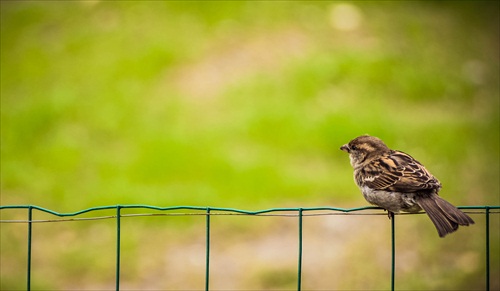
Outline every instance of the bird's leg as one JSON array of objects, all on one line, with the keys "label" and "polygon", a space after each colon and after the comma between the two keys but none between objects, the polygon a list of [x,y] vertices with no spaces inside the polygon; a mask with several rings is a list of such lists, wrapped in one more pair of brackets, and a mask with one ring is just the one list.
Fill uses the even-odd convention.
[{"label": "bird's leg", "polygon": [[393,219],[394,215],[394,212],[388,211],[388,216],[389,220]]}]

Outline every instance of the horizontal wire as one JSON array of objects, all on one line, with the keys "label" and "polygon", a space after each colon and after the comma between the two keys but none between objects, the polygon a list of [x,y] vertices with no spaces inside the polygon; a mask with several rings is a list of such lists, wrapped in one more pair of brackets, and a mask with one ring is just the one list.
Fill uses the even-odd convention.
[{"label": "horizontal wire", "polygon": [[[213,216],[250,216],[273,217],[298,217],[300,214],[279,214],[259,213],[255,214],[247,213],[232,213],[213,212],[209,213],[152,213],[130,214],[126,214],[120,215],[121,218],[138,217],[170,216],[204,216],[208,215]],[[110,215],[108,216],[103,216],[83,218],[73,218],[53,219],[35,220],[31,220],[32,223],[68,222],[71,221],[88,221],[97,220],[114,219],[118,217],[115,215]],[[326,216],[345,215],[366,216],[381,215],[387,216],[387,213],[383,212],[369,212],[365,213],[353,212],[333,212],[331,213],[303,213],[302,216]],[[0,223],[29,223],[29,220],[0,220]],[[406,215],[425,214],[425,212],[420,212],[416,213],[397,213],[394,215]],[[483,214],[486,212],[480,211],[464,211],[464,213],[473,214]],[[490,211],[489,214],[499,214],[500,211]]]},{"label": "horizontal wire", "polygon": [[[350,212],[355,212],[365,210],[379,210],[383,208],[373,206],[369,206],[354,208],[322,207],[285,208],[273,208],[254,211],[245,210],[233,208],[209,207],[195,206],[175,206],[165,207],[137,204],[130,205],[110,205],[93,207],[69,213],[62,213],[34,205],[6,205],[4,206],[0,205],[0,210],[15,209],[29,209],[36,210],[61,217],[76,216],[89,212],[105,210],[122,209],[148,209],[162,211],[187,210],[204,211],[210,210],[213,211],[218,211],[238,213],[254,215],[273,212],[298,211],[302,211],[306,212],[311,211],[327,211]],[[500,209],[500,205],[489,206],[488,204],[483,206],[458,206],[459,209],[478,210],[487,210]]]}]

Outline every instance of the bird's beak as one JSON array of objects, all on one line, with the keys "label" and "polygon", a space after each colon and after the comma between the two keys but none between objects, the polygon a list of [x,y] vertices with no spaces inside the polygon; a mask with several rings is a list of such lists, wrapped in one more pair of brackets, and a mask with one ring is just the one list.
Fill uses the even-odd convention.
[{"label": "bird's beak", "polygon": [[348,144],[346,144],[340,147],[340,150],[344,151],[348,153],[350,152],[350,148],[349,148]]}]

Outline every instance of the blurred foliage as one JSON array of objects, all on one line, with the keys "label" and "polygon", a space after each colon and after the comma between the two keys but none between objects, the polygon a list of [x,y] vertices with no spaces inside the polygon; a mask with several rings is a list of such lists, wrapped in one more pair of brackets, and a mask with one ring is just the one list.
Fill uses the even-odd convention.
[{"label": "blurred foliage", "polygon": [[[366,204],[352,180],[352,171],[346,155],[337,149],[356,136],[367,133],[382,138],[390,147],[411,153],[443,182],[442,196],[456,205],[500,205],[499,34],[499,1],[356,2],[302,1],[287,2],[197,1],[85,1],[81,2],[23,1],[1,1],[1,125],[1,204],[33,204],[63,212],[110,204],[198,205],[252,209],[286,206],[310,206],[327,205],[353,207]],[[427,280],[409,283],[408,288],[473,288],[479,280],[470,279],[484,270],[477,270],[453,283]],[[271,269],[260,280],[262,288],[289,287],[290,271]],[[424,250],[432,260],[439,248],[430,244]],[[375,279],[372,286],[350,285],[359,288],[387,288]]]}]

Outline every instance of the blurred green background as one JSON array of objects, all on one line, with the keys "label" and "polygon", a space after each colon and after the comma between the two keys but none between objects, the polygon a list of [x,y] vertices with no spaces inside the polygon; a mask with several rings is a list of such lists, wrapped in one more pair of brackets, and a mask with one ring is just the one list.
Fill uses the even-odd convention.
[{"label": "blurred green background", "polygon": [[[33,204],[65,213],[100,205],[129,204],[217,206],[256,210],[261,208],[322,206],[355,207],[368,205],[354,184],[348,158],[338,147],[361,133],[381,137],[391,148],[407,151],[424,164],[444,185],[440,195],[456,205],[500,205],[499,1],[418,2],[414,1],[303,2],[187,1],[107,1],[61,2],[41,1],[1,2],[1,205]],[[390,274],[389,257],[376,254],[389,252],[388,221],[384,218],[310,218],[309,247],[304,289],[387,289]],[[293,289],[295,284],[294,234],[288,241],[281,241],[296,230],[293,220],[254,219],[217,217],[214,241],[220,236],[220,262],[214,261],[214,289]],[[469,290],[484,289],[484,217],[474,214],[477,224],[440,241],[425,215],[401,217],[398,289]],[[203,289],[203,218],[177,218],[171,221],[157,219],[128,220],[131,230],[124,239],[126,258],[124,284],[131,289]],[[36,226],[35,289],[113,289],[113,221],[100,222]],[[25,225],[1,224],[1,290],[15,290],[25,288]],[[499,215],[492,216],[492,272],[500,273],[498,238]],[[25,211],[1,211],[2,219],[25,218]],[[235,257],[247,261],[239,269],[230,263]],[[333,251],[308,262],[320,249],[324,252]],[[500,276],[494,276],[492,287],[500,288]],[[175,254],[180,254],[173,266],[167,267]],[[268,263],[267,258],[287,264]],[[216,278],[223,269],[226,277]]]}]

